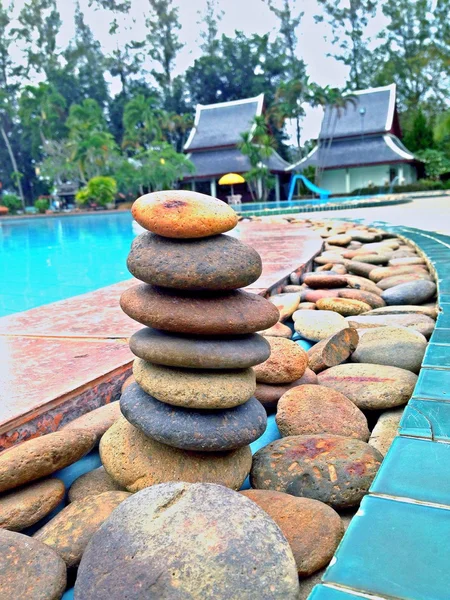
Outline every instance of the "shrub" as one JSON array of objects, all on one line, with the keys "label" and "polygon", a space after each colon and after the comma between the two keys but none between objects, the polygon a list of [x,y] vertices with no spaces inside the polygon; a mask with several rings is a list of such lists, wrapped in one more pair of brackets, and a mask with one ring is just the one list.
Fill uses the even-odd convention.
[{"label": "shrub", "polygon": [[34,203],[35,208],[37,209],[40,214],[45,214],[46,210],[50,209],[49,208],[49,200],[45,198],[39,197]]},{"label": "shrub", "polygon": [[114,202],[117,192],[117,184],[115,178],[104,176],[98,176],[89,180],[89,181],[85,187],[78,191],[76,195],[76,202],[80,205],[85,205],[91,203],[95,203],[101,206],[105,206],[110,203]]},{"label": "shrub", "polygon": [[16,194],[4,193],[0,200],[0,205],[7,207],[10,214],[16,214],[18,210],[22,210],[23,208],[21,200]]},{"label": "shrub", "polygon": [[[361,188],[352,191],[349,195],[370,195],[394,193],[402,193],[415,192],[441,190],[446,189],[443,181],[427,179],[422,179],[412,183],[401,185],[394,185],[391,190],[391,186],[376,186]],[[341,195],[347,195],[346,193]]]}]

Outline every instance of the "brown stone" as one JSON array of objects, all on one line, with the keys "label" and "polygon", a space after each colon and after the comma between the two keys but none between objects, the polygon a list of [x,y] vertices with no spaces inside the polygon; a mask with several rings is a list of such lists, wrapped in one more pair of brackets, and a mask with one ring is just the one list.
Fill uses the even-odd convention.
[{"label": "brown stone", "polygon": [[34,538],[52,548],[64,561],[68,567],[73,567],[78,565],[85,550],[92,536],[118,505],[132,495],[130,493],[121,491],[109,491],[94,496],[90,496],[79,501],[75,501],[66,507],[32,536]]},{"label": "brown stone", "polygon": [[303,284],[301,285],[291,284],[293,285],[287,285],[282,288],[283,293],[301,293],[304,288]]},{"label": "brown stone", "polygon": [[260,296],[242,291],[236,291],[222,294],[176,293],[171,290],[153,287],[146,284],[141,284],[127,289],[122,295],[120,300],[121,306],[125,313],[133,319],[147,326],[174,332],[201,335],[222,335],[251,333],[265,329],[275,324],[279,319],[279,313],[275,306]]},{"label": "brown stone", "polygon": [[374,428],[373,429],[368,443],[375,448],[384,456],[386,455],[393,441],[398,434],[401,419],[404,411],[404,406],[396,409],[384,411],[380,416]]},{"label": "brown stone", "polygon": [[372,309],[377,308],[381,308],[385,306],[385,303],[381,296],[367,291],[356,289],[344,289],[339,291],[339,297],[361,301],[369,305]]},{"label": "brown stone", "polygon": [[358,276],[368,276],[376,267],[375,265],[368,263],[363,263],[356,260],[350,260],[346,265],[347,270],[352,273]]},{"label": "brown stone", "polygon": [[359,408],[342,393],[321,385],[303,385],[289,390],[280,398],[277,408],[276,423],[283,437],[308,434],[328,433],[367,441],[369,437],[369,431],[366,418]]},{"label": "brown stone", "polygon": [[254,371],[256,376],[257,381],[262,383],[277,384],[289,383],[298,379],[303,375],[308,363],[307,353],[298,345],[293,341],[282,338],[273,338],[267,338],[271,347],[271,355],[266,361],[254,367]]},{"label": "brown stone", "polygon": [[370,280],[366,278],[355,275],[347,275],[346,278],[348,287],[354,289],[361,290],[380,295],[382,294],[382,290],[374,283]]},{"label": "brown stone", "polygon": [[68,498],[70,502],[79,501],[89,496],[97,495],[109,491],[124,491],[122,487],[113,480],[108,474],[103,467],[98,467],[98,468],[88,472],[76,479],[70,488],[68,494]]},{"label": "brown stone", "polygon": [[318,310],[329,310],[341,314],[343,317],[361,314],[371,310],[371,306],[361,301],[352,299],[338,298],[325,298],[317,301],[316,305]]},{"label": "brown stone", "polygon": [[396,314],[400,315],[405,314],[410,314],[425,315],[433,319],[437,319],[438,311],[436,305],[431,306],[421,305],[423,306],[407,305],[387,306],[378,308],[375,308],[368,313],[368,315],[391,315]]},{"label": "brown stone", "polygon": [[269,297],[269,301],[276,306],[279,311],[280,315],[279,320],[283,321],[289,318],[297,308],[300,301],[300,293],[282,293],[284,294],[279,294]]},{"label": "brown stone", "polygon": [[292,338],[292,330],[286,325],[280,322],[267,329],[258,333],[265,337],[282,337],[288,339]]},{"label": "brown stone", "polygon": [[421,265],[406,265],[404,266],[378,267],[370,272],[369,278],[376,283],[382,279],[389,277],[414,273],[427,273],[427,270]]},{"label": "brown stone", "polygon": [[301,302],[298,307],[297,310],[316,310],[316,304],[313,302]]},{"label": "brown stone", "polygon": [[377,450],[361,440],[328,434],[288,436],[272,442],[254,454],[250,480],[252,488],[261,489],[270,489],[291,494],[290,495],[317,499],[338,509],[357,506],[368,490],[383,458]]},{"label": "brown stone", "polygon": [[60,431],[29,440],[0,453],[0,492],[5,491],[46,476],[79,460],[94,447],[96,438],[90,431],[78,429],[69,431]]},{"label": "brown stone", "polygon": [[406,283],[422,280],[427,281],[431,281],[431,276],[427,273],[424,272],[420,273],[416,273],[406,274],[388,277],[381,279],[378,283],[378,287],[383,290],[386,290],[392,287]]},{"label": "brown stone", "polygon": [[416,375],[407,370],[390,366],[361,363],[337,365],[317,375],[319,384],[332,388],[344,394],[362,410],[376,410],[392,408],[406,404],[412,395],[417,379]]},{"label": "brown stone", "polygon": [[358,344],[359,337],[357,331],[351,328],[347,328],[339,331],[331,336],[317,343],[307,352],[309,368],[316,373],[318,373],[326,369],[342,363],[353,353]]},{"label": "brown stone", "polygon": [[367,263],[375,265],[386,265],[389,261],[391,257],[391,254],[370,253],[366,254],[358,254],[358,262]]},{"label": "brown stone", "polygon": [[197,238],[206,237],[226,232],[234,228],[238,221],[237,213],[224,202],[207,195],[187,190],[169,190],[156,192],[144,195],[135,201],[132,207],[133,218],[144,228],[159,235],[171,238]]},{"label": "brown stone", "polygon": [[304,290],[301,294],[300,298],[301,300],[300,304],[307,302],[310,303],[316,303],[319,299],[324,298],[329,298],[338,297],[340,289],[325,289],[313,290],[308,288]]},{"label": "brown stone", "polygon": [[293,316],[295,330],[304,338],[311,341],[320,341],[329,337],[341,330],[346,329],[349,325],[343,316],[335,312],[331,311],[318,310],[316,311],[296,311]]},{"label": "brown stone", "polygon": [[110,476],[123,487],[132,493],[160,483],[173,481],[214,483],[239,490],[251,468],[251,451],[248,446],[229,452],[198,452],[186,451],[164,445],[147,437],[123,418],[116,422],[103,436],[100,445],[100,454],[103,465]]},{"label": "brown stone", "polygon": [[261,383],[257,383],[254,396],[261,402],[266,409],[276,408],[279,399],[289,389],[302,385],[308,384],[312,385],[317,384],[317,376],[311,369],[307,368],[301,378],[287,384],[282,384],[274,385]]},{"label": "brown stone", "polygon": [[72,421],[66,424],[62,429],[63,430],[86,429],[95,435],[97,443],[98,443],[101,437],[106,431],[121,416],[119,401],[111,402],[91,411]]},{"label": "brown stone", "polygon": [[408,257],[392,258],[389,262],[389,266],[407,265],[411,265],[426,264],[426,260],[418,256],[410,256],[412,257]]},{"label": "brown stone", "polygon": [[134,376],[132,375],[130,375],[124,382],[122,385],[121,389],[121,393],[123,393],[126,388],[130,385],[135,382]]},{"label": "brown stone", "polygon": [[303,279],[304,283],[308,286],[313,289],[336,288],[345,287],[347,283],[346,275],[323,275],[315,273],[309,275]]},{"label": "brown stone", "polygon": [[299,576],[306,577],[320,569],[330,561],[344,532],[343,524],[338,514],[332,508],[325,504],[309,498],[297,498],[286,493],[267,490],[247,490],[240,493],[259,505],[278,525],[289,543],[297,565]]},{"label": "brown stone", "polygon": [[344,234],[336,234],[338,235],[334,235],[327,238],[327,243],[330,244],[338,246],[346,246],[351,243],[352,239],[351,240],[351,236]]},{"label": "brown stone", "polygon": [[49,513],[63,500],[65,493],[65,488],[63,482],[55,478],[40,481],[24,487],[16,489],[0,497],[0,528],[16,531],[20,531],[35,524]]},{"label": "brown stone", "polygon": [[435,327],[435,321],[426,315],[420,314],[387,314],[383,315],[377,314],[367,314],[346,318],[350,326],[358,329],[389,326],[396,327],[406,327],[417,331],[429,339]]},{"label": "brown stone", "polygon": [[5,600],[60,600],[66,587],[66,567],[64,561],[50,548],[40,542],[21,533],[0,529],[0,597]]}]

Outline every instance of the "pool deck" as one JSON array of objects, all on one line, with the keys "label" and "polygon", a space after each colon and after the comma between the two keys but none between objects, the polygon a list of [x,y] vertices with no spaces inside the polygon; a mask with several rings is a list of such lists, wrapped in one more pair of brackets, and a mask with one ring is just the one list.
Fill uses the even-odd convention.
[{"label": "pool deck", "polygon": [[[54,431],[73,419],[118,397],[122,383],[129,376],[133,357],[128,347],[128,339],[140,326],[120,310],[119,297],[124,290],[137,282],[133,278],[89,293],[0,318],[0,450],[30,438]],[[298,225],[252,222],[239,224],[236,231],[238,238],[259,251],[263,262],[263,273],[257,281],[246,289],[251,292],[266,295],[280,288],[292,272],[301,272],[322,247],[322,240],[316,232],[303,229]]]}]

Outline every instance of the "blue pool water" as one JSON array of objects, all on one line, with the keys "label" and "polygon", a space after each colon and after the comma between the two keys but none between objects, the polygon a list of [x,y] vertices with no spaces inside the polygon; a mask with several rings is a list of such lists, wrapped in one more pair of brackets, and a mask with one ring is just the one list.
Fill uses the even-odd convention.
[{"label": "blue pool water", "polygon": [[119,213],[6,220],[0,220],[0,316],[6,315],[91,291],[131,277],[126,267],[126,259],[134,236],[131,213],[126,212]]}]

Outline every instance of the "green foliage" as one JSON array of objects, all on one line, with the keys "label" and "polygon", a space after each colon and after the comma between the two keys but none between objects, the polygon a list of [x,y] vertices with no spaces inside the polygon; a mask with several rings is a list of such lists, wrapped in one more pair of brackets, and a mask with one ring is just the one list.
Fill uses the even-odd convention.
[{"label": "green foliage", "polygon": [[410,111],[406,113],[402,123],[403,135],[403,142],[408,149],[413,152],[416,152],[430,148],[434,146],[433,137],[433,129],[421,107],[416,112]]},{"label": "green foliage", "polygon": [[184,175],[191,174],[195,172],[194,166],[184,154],[177,153],[175,149],[168,143],[164,142],[154,146],[136,157],[136,160],[140,166],[139,170],[142,184],[150,190],[154,191],[173,188],[175,184]]},{"label": "green foliage", "polygon": [[425,171],[428,178],[435,179],[439,179],[439,177],[445,173],[450,172],[450,158],[443,151],[436,149],[428,148],[428,149],[415,153],[419,158],[425,162]]},{"label": "green foliage", "polygon": [[22,202],[19,196],[15,194],[7,193],[3,193],[0,198],[0,205],[4,206],[8,208],[10,214],[16,214],[16,212],[23,209]]},{"label": "green foliage", "polygon": [[46,198],[38,198],[34,203],[35,208],[37,209],[40,214],[45,214],[46,210],[50,209],[49,208],[49,200]]},{"label": "green foliage", "polygon": [[104,176],[98,176],[89,180],[86,186],[76,193],[76,203],[83,206],[88,204],[93,203],[103,207],[114,202],[117,194],[117,184],[115,178]]},{"label": "green foliage", "polygon": [[253,127],[250,131],[241,133],[241,141],[239,146],[242,153],[248,157],[252,168],[244,174],[244,178],[246,179],[253,201],[260,201],[264,202],[268,200],[269,193],[275,184],[275,179],[271,174],[265,162],[272,155],[275,142],[269,131],[268,126],[265,120],[264,116],[254,117]]},{"label": "green foliage", "polygon": [[358,188],[352,191],[349,195],[372,195],[375,193],[386,194],[390,192],[395,193],[424,192],[448,189],[448,182],[444,182],[439,180],[425,179],[421,179],[410,184],[398,185],[394,185],[392,188],[389,186]]}]

